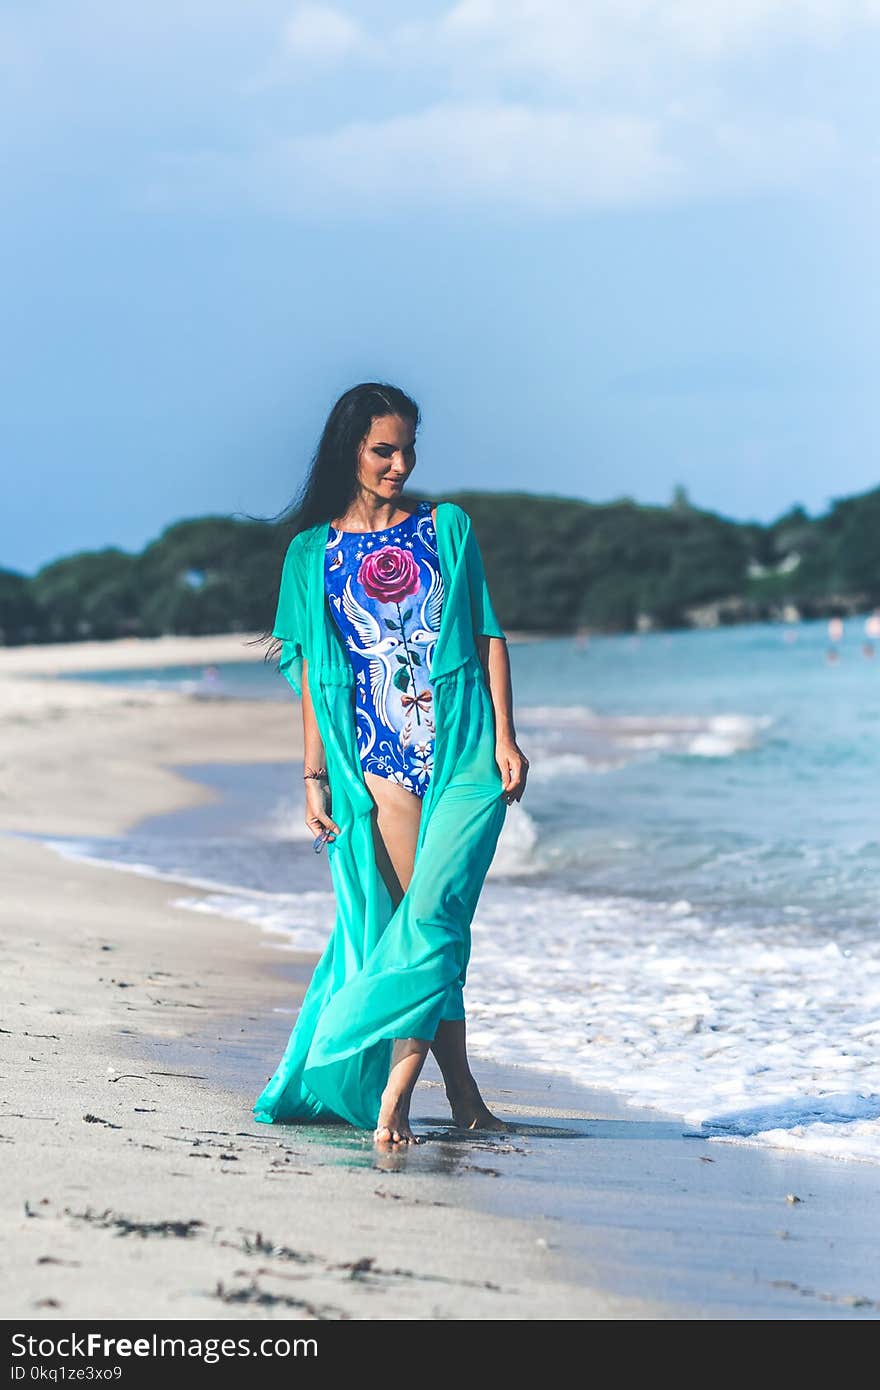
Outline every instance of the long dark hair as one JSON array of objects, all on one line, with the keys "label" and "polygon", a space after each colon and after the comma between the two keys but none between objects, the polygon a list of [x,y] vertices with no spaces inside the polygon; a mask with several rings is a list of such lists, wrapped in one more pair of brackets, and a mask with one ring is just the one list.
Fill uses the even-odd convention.
[{"label": "long dark hair", "polygon": [[[354,386],[341,395],[331,409],[306,475],[292,502],[271,520],[283,526],[287,540],[314,525],[344,515],[358,492],[357,470],[359,449],[375,418],[397,415],[411,423],[415,435],[421,422],[419,408],[415,401],[400,388],[388,383],[367,382]],[[274,661],[280,653],[280,644],[270,632],[262,632],[253,642],[257,645],[268,644],[265,660]]]},{"label": "long dark hair", "polygon": [[359,447],[368,433],[374,419],[396,415],[411,422],[415,434],[420,426],[419,405],[398,387],[384,383],[363,383],[347,390],[332,407],[307,474],[290,508],[294,515],[293,534],[319,523],[344,515],[358,491],[357,468]]}]

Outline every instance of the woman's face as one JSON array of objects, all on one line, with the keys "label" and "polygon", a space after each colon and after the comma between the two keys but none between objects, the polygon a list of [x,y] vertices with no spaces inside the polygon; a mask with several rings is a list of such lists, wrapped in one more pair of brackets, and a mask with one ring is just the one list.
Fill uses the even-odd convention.
[{"label": "woman's face", "polygon": [[383,500],[393,499],[399,495],[415,465],[414,430],[412,423],[396,415],[374,417],[369,431],[360,447],[357,471],[357,476],[362,489]]}]

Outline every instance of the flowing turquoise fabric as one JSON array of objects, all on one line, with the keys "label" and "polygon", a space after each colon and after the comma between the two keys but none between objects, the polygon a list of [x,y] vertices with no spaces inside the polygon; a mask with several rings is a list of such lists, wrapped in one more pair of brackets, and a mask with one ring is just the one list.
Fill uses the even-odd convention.
[{"label": "flowing turquoise fabric", "polygon": [[338,836],[326,846],[337,911],[329,941],[317,964],[281,1062],[254,1105],[254,1118],[265,1123],[338,1118],[371,1130],[376,1124],[395,1037],[433,1039],[440,1021],[464,1017],[463,991],[470,954],[470,926],[507,810],[501,775],[496,763],[494,711],[477,651],[476,634],[505,638],[491,603],[479,547],[467,513],[452,502],[439,502],[435,524],[445,599],[432,664],[436,737],[433,776],[423,800],[411,882],[396,909],[376,863],[371,816],[374,804],[364,780],[356,743],[353,668],[323,593],[326,524],[315,525],[293,538],[284,561],[274,633],[282,642],[280,668],[297,694],[302,695],[303,661],[307,661],[309,690],[323,743]]}]

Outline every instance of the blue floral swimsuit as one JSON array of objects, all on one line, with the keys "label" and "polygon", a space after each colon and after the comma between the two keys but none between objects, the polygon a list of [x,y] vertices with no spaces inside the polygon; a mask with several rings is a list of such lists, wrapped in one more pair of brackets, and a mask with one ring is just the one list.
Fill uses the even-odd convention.
[{"label": "blue floral swimsuit", "polygon": [[325,555],[325,588],[331,612],[343,636],[354,669],[357,746],[363,770],[395,781],[421,797],[427,790],[432,772],[435,729],[430,671],[434,648],[438,637],[444,594],[430,501],[424,499],[407,519],[384,531],[358,533],[345,532],[329,524]]}]

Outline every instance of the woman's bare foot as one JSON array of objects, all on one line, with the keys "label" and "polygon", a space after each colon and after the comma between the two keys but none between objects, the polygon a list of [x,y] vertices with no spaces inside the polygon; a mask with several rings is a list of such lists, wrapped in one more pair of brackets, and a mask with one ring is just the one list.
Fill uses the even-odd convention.
[{"label": "woman's bare foot", "polygon": [[484,1130],[507,1131],[510,1127],[507,1123],[492,1113],[485,1104],[481,1096],[475,1079],[471,1076],[469,1080],[457,1086],[454,1090],[447,1088],[447,1095],[452,1111],[454,1124],[458,1127],[473,1130]]},{"label": "woman's bare foot", "polygon": [[412,1130],[409,1121],[409,1098],[390,1097],[386,1099],[383,1093],[377,1125],[374,1134],[374,1142],[382,1144],[412,1143],[417,1144],[421,1142]]}]

